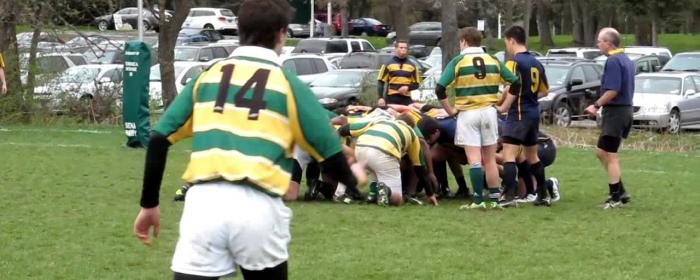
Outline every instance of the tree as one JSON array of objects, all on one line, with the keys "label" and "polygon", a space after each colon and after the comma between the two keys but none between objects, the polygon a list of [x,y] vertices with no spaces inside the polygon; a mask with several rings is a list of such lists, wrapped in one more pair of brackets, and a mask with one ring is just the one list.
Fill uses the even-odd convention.
[{"label": "tree", "polygon": [[177,91],[176,86],[174,66],[174,50],[178,34],[184,21],[189,13],[190,7],[190,0],[159,0],[158,7],[165,7],[172,6],[174,11],[172,18],[166,21],[165,9],[159,9],[160,30],[158,36],[159,43],[158,56],[160,63],[161,80],[163,104],[166,108],[174,100]]},{"label": "tree", "polygon": [[388,1],[388,4],[393,26],[396,31],[396,38],[402,40],[409,40],[409,32],[407,20],[406,5],[408,1],[404,0],[394,0],[392,1]]},{"label": "tree", "polygon": [[550,46],[554,46],[554,43],[552,37],[550,25],[550,19],[549,15],[550,11],[550,4],[551,4],[549,0],[536,0],[537,13],[537,17],[538,33],[540,37],[540,47]]},{"label": "tree", "polygon": [[524,9],[523,23],[523,27],[525,31],[525,34],[529,36],[530,32],[530,25],[532,17],[533,4],[532,0],[525,0],[524,3],[525,8]]},{"label": "tree", "polygon": [[577,46],[583,46],[585,39],[583,33],[582,15],[581,12],[580,7],[578,4],[578,0],[568,0],[568,4],[571,10],[572,29],[572,33],[573,44]]},{"label": "tree", "polygon": [[442,68],[444,69],[452,58],[458,53],[459,45],[457,36],[458,32],[457,27],[457,14],[455,6],[455,1],[451,0],[441,0],[442,29],[442,38],[439,43],[441,47],[442,55]]}]

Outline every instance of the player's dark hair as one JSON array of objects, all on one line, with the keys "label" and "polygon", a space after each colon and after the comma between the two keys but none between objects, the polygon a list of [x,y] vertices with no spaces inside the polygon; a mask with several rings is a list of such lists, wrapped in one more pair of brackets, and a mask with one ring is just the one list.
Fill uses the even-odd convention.
[{"label": "player's dark hair", "polygon": [[433,105],[427,104],[423,105],[420,109],[420,110],[422,113],[426,113],[433,109],[436,109],[437,107]]},{"label": "player's dark hair", "polygon": [[425,137],[429,137],[437,130],[439,130],[439,123],[434,118],[425,116],[419,121],[417,125],[421,132]]},{"label": "player's dark hair", "polygon": [[474,27],[465,27],[460,30],[459,35],[460,39],[465,40],[471,48],[472,47],[477,47],[481,46],[482,35],[480,31],[476,28]]},{"label": "player's dark hair", "polygon": [[410,126],[414,128],[416,124],[414,119],[411,116],[409,112],[406,112],[396,116],[396,120],[399,120],[404,122]]},{"label": "player's dark hair", "polygon": [[401,40],[396,40],[394,44],[394,47],[398,47],[398,45],[402,43],[403,43],[404,45],[405,43],[408,48],[409,44],[407,40],[399,39]]},{"label": "player's dark hair", "polygon": [[246,0],[241,6],[238,12],[239,39],[242,46],[248,45],[264,47],[270,49],[274,49],[276,42],[278,33],[282,28],[286,32],[287,27],[295,11],[286,0]]},{"label": "player's dark hair", "polygon": [[525,45],[526,44],[527,36],[523,27],[515,25],[516,26],[512,26],[505,31],[504,36],[507,38],[514,39],[517,43],[521,45]]}]

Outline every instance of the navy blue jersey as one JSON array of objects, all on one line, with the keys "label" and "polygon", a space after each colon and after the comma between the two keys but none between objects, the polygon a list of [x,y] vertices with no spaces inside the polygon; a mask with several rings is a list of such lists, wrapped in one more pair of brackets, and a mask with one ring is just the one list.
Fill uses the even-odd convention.
[{"label": "navy blue jersey", "polygon": [[617,49],[609,52],[609,56],[605,65],[601,83],[601,94],[608,90],[612,90],[617,92],[617,95],[606,105],[631,106],[632,104],[634,92],[635,68],[635,64],[623,53],[624,49]]},{"label": "navy blue jersey", "polygon": [[450,117],[442,119],[437,119],[441,133],[437,141],[439,143],[445,143],[454,144],[455,135],[456,131],[456,126],[457,122],[455,118]]},{"label": "navy blue jersey", "polygon": [[545,91],[549,89],[544,67],[533,55],[526,51],[526,52],[517,53],[513,60],[506,61],[506,66],[518,77],[521,83],[520,90],[508,113],[507,120],[539,119],[539,115],[538,92]]}]

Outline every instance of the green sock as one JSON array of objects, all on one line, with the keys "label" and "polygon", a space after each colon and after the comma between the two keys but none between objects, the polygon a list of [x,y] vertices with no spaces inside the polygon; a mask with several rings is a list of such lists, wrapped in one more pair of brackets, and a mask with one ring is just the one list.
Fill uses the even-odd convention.
[{"label": "green sock", "polygon": [[469,173],[470,175],[470,180],[474,189],[473,202],[478,204],[482,202],[482,194],[484,183],[484,174],[483,170],[481,166],[472,166]]},{"label": "green sock", "polygon": [[371,182],[369,185],[369,191],[368,196],[372,197],[376,197],[377,195],[377,182]]}]

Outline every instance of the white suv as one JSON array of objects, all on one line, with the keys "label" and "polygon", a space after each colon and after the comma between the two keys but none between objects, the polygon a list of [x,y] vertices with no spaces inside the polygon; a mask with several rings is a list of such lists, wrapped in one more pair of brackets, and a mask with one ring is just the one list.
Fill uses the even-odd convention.
[{"label": "white suv", "polygon": [[233,35],[237,34],[238,27],[237,24],[237,19],[233,12],[229,9],[211,8],[191,8],[189,13],[183,24],[183,28],[208,28],[221,31],[222,34]]},{"label": "white suv", "polygon": [[553,49],[548,49],[546,56],[549,57],[575,57],[585,59],[594,59],[603,53],[597,48],[567,48]]},{"label": "white suv", "polygon": [[292,52],[294,54],[304,53],[319,54],[323,54],[332,63],[346,54],[356,52],[376,52],[376,50],[370,42],[364,39],[358,38],[345,38],[335,37],[333,38],[309,38],[300,40]]}]

